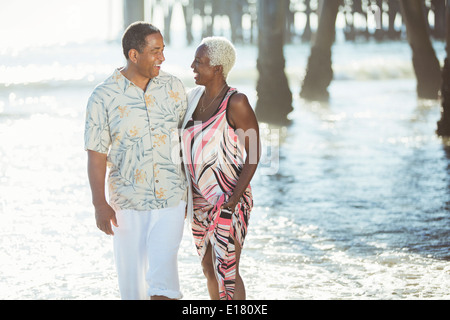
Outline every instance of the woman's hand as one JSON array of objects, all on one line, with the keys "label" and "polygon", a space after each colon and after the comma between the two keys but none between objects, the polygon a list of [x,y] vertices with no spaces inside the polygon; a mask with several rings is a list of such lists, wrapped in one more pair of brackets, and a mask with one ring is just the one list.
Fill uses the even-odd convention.
[{"label": "woman's hand", "polygon": [[221,209],[227,209],[231,211],[231,212],[235,212],[234,211],[236,207],[239,202],[239,199],[236,199],[236,197],[232,196],[226,202],[222,204]]}]

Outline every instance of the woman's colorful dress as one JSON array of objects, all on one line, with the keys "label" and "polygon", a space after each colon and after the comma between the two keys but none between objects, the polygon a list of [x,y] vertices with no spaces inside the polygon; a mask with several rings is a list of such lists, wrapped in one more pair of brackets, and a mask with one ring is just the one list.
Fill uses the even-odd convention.
[{"label": "woman's colorful dress", "polygon": [[[236,270],[235,247],[235,240],[242,249],[247,230],[248,222],[253,203],[250,185],[246,189],[237,206],[232,211],[220,208],[232,194],[241,173],[246,157],[245,149],[234,130],[227,122],[227,108],[230,97],[235,93],[237,89],[229,89],[217,110],[209,120],[204,122],[190,120],[187,124],[183,134],[184,152],[184,161],[191,177],[194,213],[192,223],[192,230],[197,251],[202,260],[210,241],[215,257],[214,265],[219,287],[220,299],[232,299],[234,294]],[[204,212],[198,210],[211,205],[215,207]]]}]

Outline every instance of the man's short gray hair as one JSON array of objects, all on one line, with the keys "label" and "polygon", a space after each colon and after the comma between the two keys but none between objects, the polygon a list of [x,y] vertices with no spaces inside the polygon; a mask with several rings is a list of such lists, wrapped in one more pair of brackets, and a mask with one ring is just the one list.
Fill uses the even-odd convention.
[{"label": "man's short gray hair", "polygon": [[210,66],[217,66],[221,65],[223,68],[223,75],[226,80],[229,73],[233,67],[235,63],[236,59],[236,51],[232,43],[227,39],[223,37],[207,37],[202,40],[201,45],[205,45],[207,48],[208,56],[210,60]]}]

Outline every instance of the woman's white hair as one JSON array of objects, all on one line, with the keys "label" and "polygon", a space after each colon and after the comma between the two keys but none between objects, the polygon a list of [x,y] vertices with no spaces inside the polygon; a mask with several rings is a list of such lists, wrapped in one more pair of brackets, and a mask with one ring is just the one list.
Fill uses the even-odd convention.
[{"label": "woman's white hair", "polygon": [[207,37],[202,40],[201,45],[205,45],[207,48],[208,56],[210,60],[210,66],[217,66],[221,65],[223,68],[223,75],[226,80],[229,73],[233,67],[235,63],[236,59],[236,51],[232,43],[227,39],[223,37]]}]

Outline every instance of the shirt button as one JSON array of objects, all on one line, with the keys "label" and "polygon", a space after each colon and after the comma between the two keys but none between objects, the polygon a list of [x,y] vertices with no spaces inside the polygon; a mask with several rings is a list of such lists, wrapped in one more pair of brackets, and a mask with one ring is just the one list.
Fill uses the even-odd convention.
[{"label": "shirt button", "polygon": [[159,180],[154,181],[157,183],[159,183]]}]

